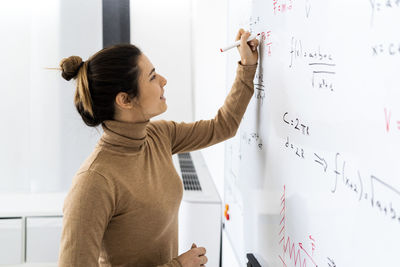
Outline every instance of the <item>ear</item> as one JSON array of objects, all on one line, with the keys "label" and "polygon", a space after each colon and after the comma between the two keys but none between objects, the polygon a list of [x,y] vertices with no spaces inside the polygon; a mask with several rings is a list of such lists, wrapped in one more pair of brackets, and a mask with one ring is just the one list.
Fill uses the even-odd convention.
[{"label": "ear", "polygon": [[136,98],[132,99],[131,99],[127,93],[123,92],[119,92],[115,98],[115,104],[120,108],[126,109],[130,109],[133,108],[134,102],[136,102]]}]

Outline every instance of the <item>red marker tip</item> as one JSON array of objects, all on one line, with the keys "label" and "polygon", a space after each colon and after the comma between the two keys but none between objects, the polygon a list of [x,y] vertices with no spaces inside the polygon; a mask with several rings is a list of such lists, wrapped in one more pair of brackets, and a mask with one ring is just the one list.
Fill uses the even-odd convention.
[{"label": "red marker tip", "polygon": [[223,51],[220,47],[220,51],[223,52]]}]

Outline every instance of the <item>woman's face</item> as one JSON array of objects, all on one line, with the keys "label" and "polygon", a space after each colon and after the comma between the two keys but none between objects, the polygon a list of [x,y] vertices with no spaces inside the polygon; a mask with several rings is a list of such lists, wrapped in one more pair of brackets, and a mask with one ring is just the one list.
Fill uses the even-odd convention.
[{"label": "woman's face", "polygon": [[138,64],[141,71],[139,79],[139,89],[138,104],[142,114],[146,119],[156,116],[166,111],[167,108],[166,99],[164,96],[164,87],[168,81],[164,77],[157,73],[154,67],[148,58],[143,54],[141,54],[138,61]]}]

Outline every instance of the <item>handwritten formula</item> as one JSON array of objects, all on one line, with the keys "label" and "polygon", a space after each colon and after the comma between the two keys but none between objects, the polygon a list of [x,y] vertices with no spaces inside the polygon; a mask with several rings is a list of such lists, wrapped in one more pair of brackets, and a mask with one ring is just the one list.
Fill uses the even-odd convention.
[{"label": "handwritten formula", "polygon": [[321,47],[313,48],[308,48],[304,46],[302,40],[299,40],[294,37],[291,38],[290,61],[289,68],[294,68],[298,64],[306,65],[310,73],[311,79],[311,84],[313,88],[316,88],[330,91],[334,91],[333,77],[336,73],[335,69],[336,65],[333,57],[331,53],[322,50]]}]

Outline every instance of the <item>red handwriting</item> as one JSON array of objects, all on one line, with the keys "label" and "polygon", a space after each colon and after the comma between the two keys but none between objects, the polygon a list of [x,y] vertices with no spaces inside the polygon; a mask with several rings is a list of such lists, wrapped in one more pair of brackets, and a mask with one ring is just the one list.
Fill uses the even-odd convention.
[{"label": "red handwriting", "polygon": [[304,253],[308,256],[315,266],[317,266],[317,265],[311,255],[309,255],[309,254],[304,248],[302,243],[299,243],[299,245],[302,251],[304,251]]},{"label": "red handwriting", "polygon": [[[386,131],[389,132],[390,132],[391,128],[390,125],[391,127],[391,119],[392,115],[391,110],[389,110],[386,108],[384,108],[385,121]],[[395,122],[397,126],[397,129],[395,130],[400,130],[400,120],[396,120]]]},{"label": "red handwriting", "polygon": [[271,31],[267,31],[265,32],[261,32],[261,39],[266,47],[267,47],[268,55],[269,56],[271,56],[271,48],[272,44]]},{"label": "red handwriting", "polygon": [[[302,261],[301,255],[301,251],[298,247],[296,252],[295,244],[293,241],[292,243],[289,236],[288,236],[285,243],[284,237],[281,239],[280,244],[281,244],[283,240],[283,248],[284,256],[288,250],[289,251],[289,255],[290,261],[293,257],[294,265],[295,266],[297,266],[298,263],[300,267],[306,267],[307,265],[307,259],[305,258],[304,257]],[[279,257],[280,259],[284,265],[285,267],[286,265],[285,260],[280,255]]]},{"label": "red handwriting", "polygon": [[287,267],[285,259],[286,252],[289,250],[289,256],[290,260],[293,258],[295,266],[299,263],[299,267],[306,267],[307,263],[306,259],[303,259],[303,263],[300,262],[302,262],[301,257],[301,253],[300,249],[297,249],[297,254],[296,252],[295,243],[291,243],[290,237],[288,235],[286,239],[286,229],[285,231],[286,223],[286,194],[285,196],[286,188],[284,184],[284,190],[281,199],[281,213],[280,211],[281,218],[280,223],[281,229],[279,233],[281,237],[279,244],[280,245],[282,244],[283,251],[283,255],[278,255],[278,256],[282,263],[284,267]]},{"label": "red handwriting", "polygon": [[276,15],[278,13],[283,13],[287,11],[292,9],[293,5],[292,6],[293,0],[283,0],[277,1],[279,0],[273,0],[273,6],[274,14]]},{"label": "red handwriting", "polygon": [[307,258],[310,259],[314,266],[318,266],[314,260],[313,255],[315,248],[315,239],[309,234],[309,238],[312,242],[311,247],[312,245],[312,251],[311,255],[306,250],[301,242],[297,243],[299,247],[296,247],[296,242],[291,240],[290,236],[286,234],[286,186],[284,185],[283,189],[283,193],[281,197],[281,209],[280,213],[281,219],[279,224],[281,228],[280,227],[279,236],[281,237],[279,241],[279,245],[282,245],[282,254],[278,256],[284,267],[287,267],[287,263],[285,258],[286,254],[289,254],[289,260],[294,263],[294,266],[307,267]]},{"label": "red handwriting", "polygon": [[312,255],[314,254],[315,246],[315,242],[314,244],[315,241],[310,234],[309,238],[313,241],[312,244]]}]

